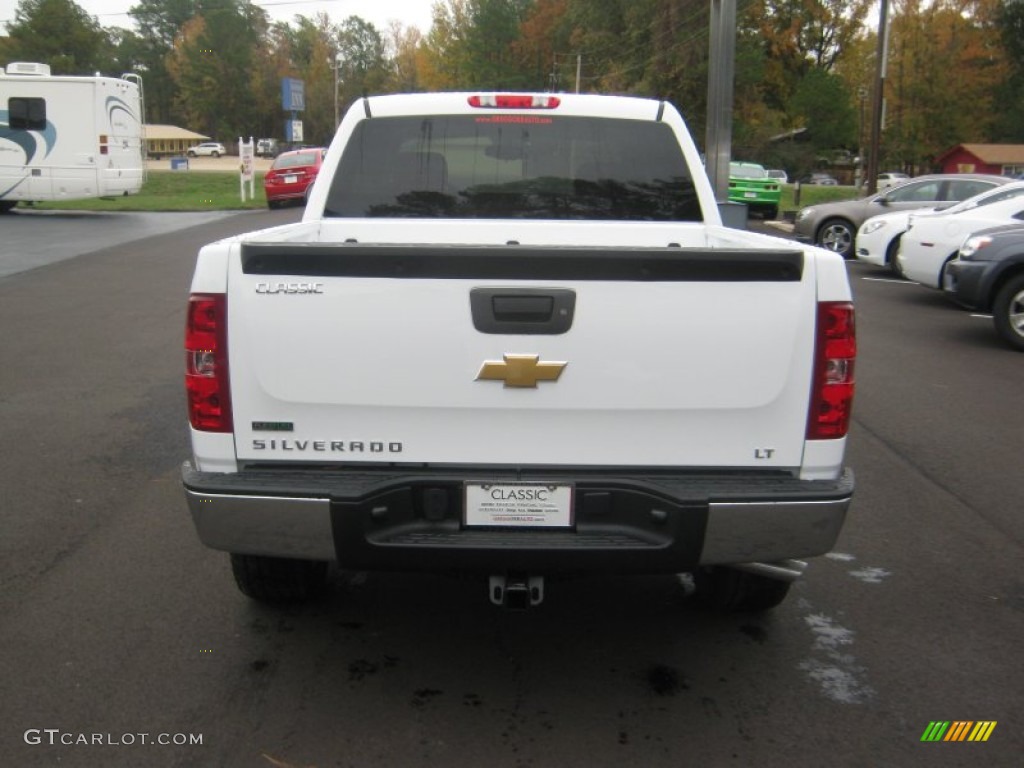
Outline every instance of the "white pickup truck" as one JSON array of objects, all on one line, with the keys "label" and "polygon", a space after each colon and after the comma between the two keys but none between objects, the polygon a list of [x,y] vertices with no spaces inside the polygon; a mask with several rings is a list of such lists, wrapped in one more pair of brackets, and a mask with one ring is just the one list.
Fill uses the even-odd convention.
[{"label": "white pickup truck", "polygon": [[366,97],[347,111],[315,182],[302,221],[209,244],[199,253],[187,315],[186,376],[193,456],[183,467],[184,489],[199,538],[209,547],[229,552],[239,588],[253,599],[272,602],[302,599],[321,589],[331,562],[344,569],[478,573],[494,603],[522,607],[542,601],[545,575],[597,573],[691,573],[699,596],[720,607],[760,610],[779,604],[809,557],[829,552],[841,530],[854,488],[844,457],[854,386],[854,312],[843,260],[824,250],[724,226],[700,157],[678,110],[664,101],[591,95],[450,93]]}]

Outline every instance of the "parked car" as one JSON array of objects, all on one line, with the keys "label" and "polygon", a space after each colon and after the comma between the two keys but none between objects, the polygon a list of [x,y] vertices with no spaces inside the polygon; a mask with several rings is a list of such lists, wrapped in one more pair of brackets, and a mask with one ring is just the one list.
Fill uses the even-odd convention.
[{"label": "parked car", "polygon": [[801,184],[820,185],[835,186],[839,184],[838,180],[828,174],[822,173],[813,173],[801,179]]},{"label": "parked car", "polygon": [[751,211],[761,213],[765,219],[777,219],[781,194],[781,181],[769,176],[765,168],[759,164],[746,162],[731,162],[728,186],[728,200],[746,204]]},{"label": "parked car", "polygon": [[275,157],[281,152],[279,141],[273,138],[264,138],[257,141],[255,149],[255,154],[260,157],[265,157],[270,158]]},{"label": "parked car", "polygon": [[767,169],[766,173],[771,178],[777,179],[782,184],[788,183],[788,175],[785,170],[777,169]]},{"label": "parked car", "polygon": [[897,186],[907,181],[911,178],[908,174],[899,172],[886,172],[878,175],[876,179],[876,190],[880,191],[895,186]]},{"label": "parked car", "polygon": [[[985,190],[959,202],[945,203],[934,208],[896,211],[880,214],[867,219],[859,228],[855,242],[855,253],[858,260],[881,266],[887,266],[899,276],[899,261],[895,258],[911,215],[924,216],[939,212],[954,212],[979,206],[1024,193],[1024,185],[1014,182],[1008,177],[999,177],[989,181],[976,181],[977,188]],[[956,192],[966,192],[972,189],[971,185],[957,185]]]},{"label": "parked car", "polygon": [[968,237],[961,246],[955,259],[948,264],[944,274],[942,288],[946,295],[966,308],[980,312],[991,312],[997,334],[1018,351],[1024,352],[1024,224],[1013,224],[979,231]]},{"label": "parked car", "polygon": [[936,289],[941,289],[945,267],[957,254],[961,245],[967,236],[979,230],[1024,220],[1024,196],[1016,196],[983,206],[953,213],[947,212],[918,217],[911,216],[896,257],[899,268],[904,276],[921,284]]},{"label": "parked car", "polygon": [[[805,207],[798,212],[795,222],[794,233],[797,240],[818,245],[838,253],[846,259],[854,255],[855,236],[860,225],[870,217],[886,212],[934,207],[942,203],[966,199],[996,183],[1004,180],[1003,176],[979,174],[935,174],[917,177],[899,186],[856,200],[840,201]],[[977,185],[978,180],[989,184]]]},{"label": "parked car", "polygon": [[226,148],[223,144],[216,142],[204,142],[187,149],[187,154],[189,157],[210,156],[216,158],[227,154]]},{"label": "parked car", "polygon": [[308,191],[315,180],[320,169],[326,149],[320,147],[284,152],[277,156],[264,178],[264,189],[269,209],[277,208],[288,202],[297,201],[305,202],[308,196]]}]

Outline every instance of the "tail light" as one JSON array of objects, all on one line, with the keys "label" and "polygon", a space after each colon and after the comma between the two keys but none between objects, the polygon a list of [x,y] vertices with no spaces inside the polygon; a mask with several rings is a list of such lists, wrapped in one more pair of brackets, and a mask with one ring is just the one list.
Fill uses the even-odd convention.
[{"label": "tail light", "polygon": [[811,402],[806,435],[807,439],[832,439],[844,437],[848,433],[854,393],[854,368],[856,353],[855,317],[853,304],[847,302],[821,302],[818,306],[815,358]]},{"label": "tail light", "polygon": [[185,381],[188,399],[189,420],[194,429],[215,432],[231,432],[233,427],[229,385],[227,354],[227,303],[225,294],[195,294],[190,297],[185,334],[186,368]]}]

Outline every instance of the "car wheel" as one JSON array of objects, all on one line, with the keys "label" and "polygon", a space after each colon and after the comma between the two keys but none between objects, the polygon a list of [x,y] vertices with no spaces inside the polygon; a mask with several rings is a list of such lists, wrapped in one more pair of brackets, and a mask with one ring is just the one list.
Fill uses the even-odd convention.
[{"label": "car wheel", "polygon": [[4,200],[0,200],[0,214],[6,213],[14,209],[17,204],[17,201]]},{"label": "car wheel", "polygon": [[319,595],[326,587],[327,563],[322,561],[313,561],[263,556],[237,554],[231,553],[232,570],[238,587],[243,594],[259,602],[274,604],[283,604],[304,602]]},{"label": "car wheel", "polygon": [[272,210],[277,209],[281,207],[281,202],[277,200],[268,200],[267,202],[268,208]]},{"label": "car wheel", "polygon": [[696,596],[698,600],[712,609],[722,611],[741,611],[752,612],[768,610],[777,606],[785,599],[791,586],[790,582],[771,578],[726,567],[699,568],[693,575]]},{"label": "car wheel", "polygon": [[1019,351],[1024,351],[1024,274],[1018,274],[1011,278],[1000,290],[996,296],[993,306],[993,314],[994,324],[997,332],[1006,342]]},{"label": "car wheel", "polygon": [[898,255],[900,251],[901,241],[902,235],[899,235],[891,241],[887,249],[886,256],[887,265],[894,274],[899,278],[906,279],[905,275],[899,262]]},{"label": "car wheel", "polygon": [[840,219],[831,219],[826,221],[818,231],[817,245],[837,253],[844,258],[848,258],[852,255],[855,232],[851,224],[847,221]]},{"label": "car wheel", "polygon": [[764,215],[765,220],[773,220],[777,219],[778,215],[778,209],[777,205],[767,209]]},{"label": "car wheel", "polygon": [[213,158],[219,158],[220,154],[218,151],[214,151],[211,153]]},{"label": "car wheel", "polygon": [[195,158],[196,157],[196,153],[193,151],[188,151],[187,154],[187,156],[191,158]]}]

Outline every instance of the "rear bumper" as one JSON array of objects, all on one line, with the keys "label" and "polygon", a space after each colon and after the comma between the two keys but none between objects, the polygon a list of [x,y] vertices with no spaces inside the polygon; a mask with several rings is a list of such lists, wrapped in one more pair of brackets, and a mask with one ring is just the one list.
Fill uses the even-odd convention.
[{"label": "rear bumper", "polygon": [[[855,485],[849,469],[838,481],[804,481],[777,475],[549,471],[471,470],[251,470],[233,474],[202,473],[185,464],[182,473],[186,496],[199,537],[209,547],[230,552],[318,560],[336,560],[345,568],[364,570],[522,570],[540,573],[599,571],[666,573],[689,571],[698,566],[766,562],[819,555],[832,549],[843,524]],[[462,525],[462,487],[467,480],[569,482],[574,485],[575,517],[571,530],[468,529]]]}]

